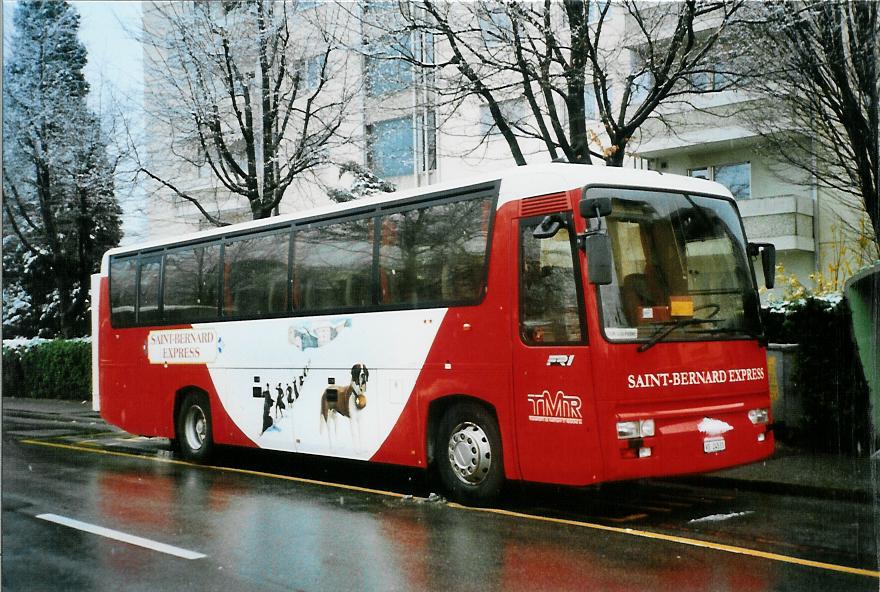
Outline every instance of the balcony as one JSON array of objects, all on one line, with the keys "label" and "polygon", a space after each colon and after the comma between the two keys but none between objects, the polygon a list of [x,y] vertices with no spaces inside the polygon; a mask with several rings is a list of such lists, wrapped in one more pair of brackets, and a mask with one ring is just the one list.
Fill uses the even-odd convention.
[{"label": "balcony", "polygon": [[814,225],[814,203],[810,197],[801,195],[779,195],[737,201],[749,241],[772,242],[779,251],[792,251],[815,252]]}]

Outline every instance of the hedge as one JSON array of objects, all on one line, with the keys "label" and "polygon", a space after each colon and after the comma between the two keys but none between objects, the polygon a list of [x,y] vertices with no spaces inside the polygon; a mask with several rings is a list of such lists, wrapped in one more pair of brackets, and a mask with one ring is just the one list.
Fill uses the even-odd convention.
[{"label": "hedge", "polygon": [[871,435],[871,425],[869,413],[869,393],[853,338],[850,311],[846,300],[831,300],[812,297],[788,304],[783,308],[763,310],[764,324],[770,343],[797,343],[791,387],[797,390],[803,403],[804,420],[800,432],[788,434],[793,443],[821,452],[866,454],[869,450]]},{"label": "hedge", "polygon": [[86,400],[91,398],[91,344],[87,339],[63,340],[59,339],[12,347],[3,346],[2,351],[3,376],[2,381],[3,396],[54,399]]}]

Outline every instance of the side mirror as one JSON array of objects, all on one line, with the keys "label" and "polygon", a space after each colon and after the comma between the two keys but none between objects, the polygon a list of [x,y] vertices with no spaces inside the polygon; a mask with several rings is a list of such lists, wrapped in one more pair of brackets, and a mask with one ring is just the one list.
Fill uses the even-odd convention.
[{"label": "side mirror", "polygon": [[580,213],[583,217],[588,219],[592,218],[603,217],[610,215],[612,211],[612,207],[611,198],[585,198],[587,197],[581,199],[579,203]]},{"label": "side mirror", "polygon": [[765,284],[768,289],[772,289],[775,284],[776,251],[775,246],[771,243],[749,243],[747,251],[751,257],[756,257],[760,251]]},{"label": "side mirror", "polygon": [[601,285],[606,285],[612,283],[612,253],[610,237],[606,234],[602,233],[592,233],[583,236],[582,243],[586,253],[588,269],[589,281],[594,284]]},{"label": "side mirror", "polygon": [[534,238],[539,240],[551,238],[556,235],[562,226],[564,221],[559,214],[553,214],[545,217],[539,225],[534,229],[532,234]]}]

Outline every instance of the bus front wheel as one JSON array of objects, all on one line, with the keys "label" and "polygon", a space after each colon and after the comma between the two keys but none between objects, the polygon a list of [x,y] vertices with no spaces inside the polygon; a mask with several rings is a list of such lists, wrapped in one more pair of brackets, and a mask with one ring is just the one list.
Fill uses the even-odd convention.
[{"label": "bus front wheel", "polygon": [[489,503],[497,497],[503,485],[504,477],[500,434],[494,417],[482,406],[472,403],[453,405],[442,417],[435,442],[436,460],[436,469],[443,485],[450,498],[463,503],[479,505]]},{"label": "bus front wheel", "polygon": [[188,460],[203,461],[209,458],[213,448],[210,407],[207,396],[200,393],[188,393],[183,399],[178,411],[176,421],[176,442],[182,456]]}]

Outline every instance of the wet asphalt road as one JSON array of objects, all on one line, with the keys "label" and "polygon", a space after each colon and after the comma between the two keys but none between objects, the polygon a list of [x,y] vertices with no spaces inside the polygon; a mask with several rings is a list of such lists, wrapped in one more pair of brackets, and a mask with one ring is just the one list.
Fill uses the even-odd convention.
[{"label": "wet asphalt road", "polygon": [[[703,590],[748,592],[762,590],[878,590],[876,533],[878,518],[871,504],[698,487],[660,480],[604,486],[583,491],[537,486],[512,487],[496,509],[469,509],[425,499],[434,487],[421,472],[262,452],[225,450],[212,468],[178,462],[167,450],[167,441],[134,438],[94,420],[63,424],[48,418],[3,416],[2,583],[3,590],[418,590]],[[49,513],[204,555],[187,560],[152,547],[132,544],[39,518]]]}]

